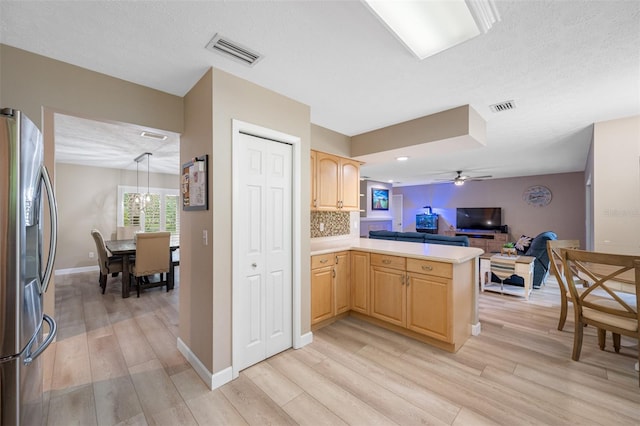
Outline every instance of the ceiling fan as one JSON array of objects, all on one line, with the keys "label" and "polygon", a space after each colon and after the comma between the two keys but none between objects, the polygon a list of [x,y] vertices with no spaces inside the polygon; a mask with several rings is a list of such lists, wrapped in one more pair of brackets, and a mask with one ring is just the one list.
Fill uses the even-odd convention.
[{"label": "ceiling fan", "polygon": [[438,181],[449,182],[451,182],[458,186],[463,185],[465,182],[470,181],[476,181],[481,180],[492,177],[491,175],[479,176],[472,176],[462,175],[462,171],[456,171],[457,175],[457,176],[452,179],[438,179]]}]

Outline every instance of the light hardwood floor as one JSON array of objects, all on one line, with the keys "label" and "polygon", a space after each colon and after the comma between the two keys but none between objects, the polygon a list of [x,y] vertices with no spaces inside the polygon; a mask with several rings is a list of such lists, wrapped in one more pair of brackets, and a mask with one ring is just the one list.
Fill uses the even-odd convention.
[{"label": "light hardwood floor", "polygon": [[161,289],[147,290],[138,298],[121,299],[117,279],[109,278],[107,294],[100,294],[96,273],[56,276],[56,315],[59,325],[59,337],[45,359],[45,397],[49,425],[128,425],[303,424],[314,425],[435,424],[439,425],[538,424],[561,425],[568,424],[640,425],[640,390],[634,366],[638,342],[624,340],[621,354],[614,354],[610,334],[605,352],[598,350],[595,329],[587,328],[580,362],[571,361],[573,318],[570,310],[564,332],[556,329],[559,312],[558,287],[550,280],[544,289],[534,291],[528,303],[521,298],[485,293],[480,298],[481,336],[473,337],[454,355],[348,317],[315,333],[313,343],[300,350],[289,350],[241,372],[239,379],[210,392],[176,349],[178,326],[178,290],[168,293]]}]

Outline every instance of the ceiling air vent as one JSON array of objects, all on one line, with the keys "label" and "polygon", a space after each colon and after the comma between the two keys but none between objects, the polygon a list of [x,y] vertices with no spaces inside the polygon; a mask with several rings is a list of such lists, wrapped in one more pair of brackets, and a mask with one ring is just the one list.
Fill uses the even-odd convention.
[{"label": "ceiling air vent", "polygon": [[490,109],[494,112],[503,112],[509,110],[515,109],[516,106],[514,100],[509,100],[511,101],[507,101],[496,104],[490,106]]},{"label": "ceiling air vent", "polygon": [[232,59],[249,66],[255,65],[258,61],[262,59],[261,55],[249,49],[218,34],[216,34],[210,42],[206,45],[206,49],[222,54]]}]

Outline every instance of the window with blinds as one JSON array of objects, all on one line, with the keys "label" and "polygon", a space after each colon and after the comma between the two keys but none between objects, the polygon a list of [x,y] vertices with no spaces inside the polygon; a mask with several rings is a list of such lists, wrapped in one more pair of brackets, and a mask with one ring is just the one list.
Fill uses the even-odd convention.
[{"label": "window with blinds", "polygon": [[179,195],[177,189],[157,188],[150,188],[150,196],[146,197],[147,194],[136,194],[136,188],[123,186],[118,186],[118,226],[142,226],[145,232],[168,231],[174,234],[179,234]]}]

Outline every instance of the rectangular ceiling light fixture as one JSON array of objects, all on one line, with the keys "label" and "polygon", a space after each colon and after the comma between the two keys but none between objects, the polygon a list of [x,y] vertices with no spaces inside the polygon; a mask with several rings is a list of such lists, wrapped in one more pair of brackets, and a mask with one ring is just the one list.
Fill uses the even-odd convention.
[{"label": "rectangular ceiling light fixture", "polygon": [[165,135],[151,132],[147,131],[142,131],[140,135],[140,136],[153,139],[162,140],[166,140],[168,137]]},{"label": "rectangular ceiling light fixture", "polygon": [[488,31],[496,21],[500,21],[500,17],[493,0],[438,0],[408,1],[362,0],[368,7],[397,38],[415,55],[420,59],[424,59],[477,36]]}]

